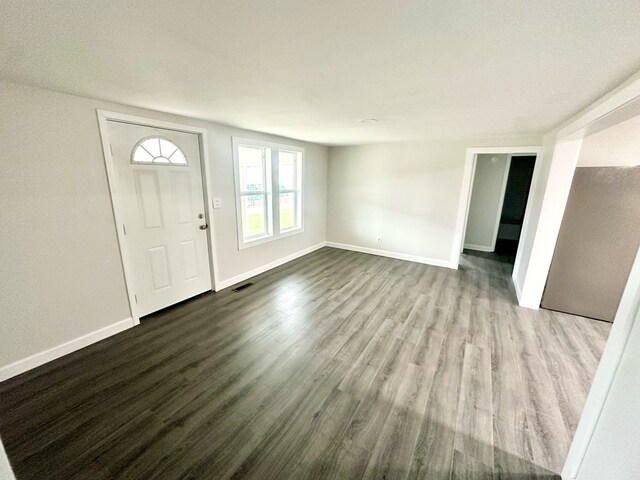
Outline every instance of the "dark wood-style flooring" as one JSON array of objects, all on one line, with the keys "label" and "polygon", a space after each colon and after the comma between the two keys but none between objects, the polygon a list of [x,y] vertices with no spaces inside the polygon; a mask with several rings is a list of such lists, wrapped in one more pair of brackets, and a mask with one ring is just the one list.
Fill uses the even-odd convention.
[{"label": "dark wood-style flooring", "polygon": [[560,313],[516,307],[509,276],[512,265],[490,256],[465,255],[458,271],[329,248],[325,248],[252,279],[255,285],[239,293],[228,290],[201,296],[143,319],[142,325],[0,384],[0,432],[18,480],[141,479],[370,479],[557,479],[611,325]]}]

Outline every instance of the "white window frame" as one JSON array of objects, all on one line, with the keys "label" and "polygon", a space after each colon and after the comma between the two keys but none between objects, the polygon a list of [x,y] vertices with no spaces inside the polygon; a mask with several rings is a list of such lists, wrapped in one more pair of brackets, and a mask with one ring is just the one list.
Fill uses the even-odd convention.
[{"label": "white window frame", "polygon": [[[305,148],[291,145],[252,139],[236,137],[232,137],[235,192],[236,204],[236,219],[239,250],[262,244],[304,232],[304,166]],[[242,220],[242,196],[248,195],[248,192],[242,192],[240,182],[240,171],[238,147],[243,146],[262,148],[267,148],[271,149],[270,166],[269,172],[267,163],[263,164],[265,177],[265,191],[254,194],[265,194],[265,211],[267,226],[267,234],[254,238],[244,240]],[[286,189],[280,190],[279,173],[279,150],[300,153],[300,165],[296,165],[296,183],[294,189]],[[299,222],[297,227],[280,231],[280,194],[295,193],[296,200],[295,215]],[[266,180],[270,174],[271,190]]]}]

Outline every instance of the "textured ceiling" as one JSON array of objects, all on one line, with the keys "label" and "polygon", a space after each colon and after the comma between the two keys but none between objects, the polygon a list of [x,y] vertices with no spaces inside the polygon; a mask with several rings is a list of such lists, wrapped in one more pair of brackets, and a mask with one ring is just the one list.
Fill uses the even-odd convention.
[{"label": "textured ceiling", "polygon": [[[45,1],[3,0],[0,10],[0,77],[71,93],[200,118],[326,144],[350,144],[418,139],[494,138],[544,133],[624,80],[640,67],[640,1],[529,1],[489,2],[467,1],[296,0],[82,1]],[[378,123],[361,124],[360,119],[378,118]]]}]

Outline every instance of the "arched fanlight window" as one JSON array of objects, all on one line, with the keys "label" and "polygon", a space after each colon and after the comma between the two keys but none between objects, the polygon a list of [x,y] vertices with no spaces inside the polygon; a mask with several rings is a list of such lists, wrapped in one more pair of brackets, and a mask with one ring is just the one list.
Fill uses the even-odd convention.
[{"label": "arched fanlight window", "polygon": [[168,140],[158,137],[151,137],[141,141],[134,147],[132,155],[132,162],[142,164],[186,165],[187,161],[185,156],[178,146]]}]

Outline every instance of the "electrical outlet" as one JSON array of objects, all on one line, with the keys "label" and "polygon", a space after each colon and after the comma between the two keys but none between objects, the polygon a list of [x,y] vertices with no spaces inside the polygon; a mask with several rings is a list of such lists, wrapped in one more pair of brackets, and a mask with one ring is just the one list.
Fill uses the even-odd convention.
[{"label": "electrical outlet", "polygon": [[222,208],[222,203],[221,198],[213,198],[212,201],[213,207],[214,209],[218,209]]}]

